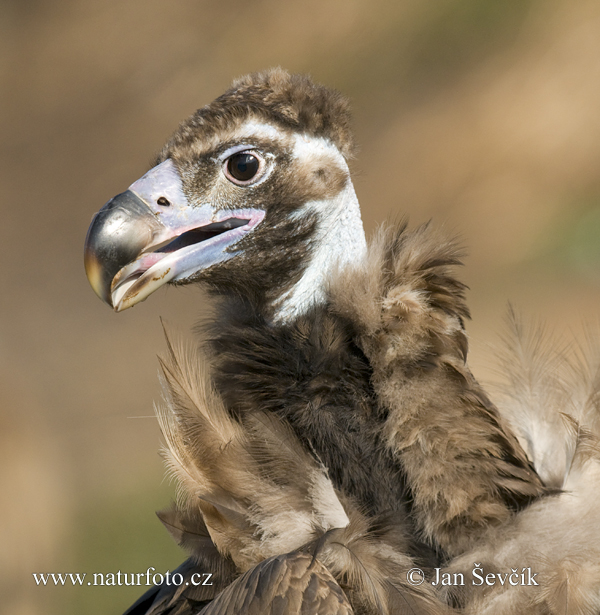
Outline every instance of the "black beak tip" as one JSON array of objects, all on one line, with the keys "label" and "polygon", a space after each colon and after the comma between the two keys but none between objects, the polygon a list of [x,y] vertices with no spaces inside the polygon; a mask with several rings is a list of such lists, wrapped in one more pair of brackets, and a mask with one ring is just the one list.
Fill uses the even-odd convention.
[{"label": "black beak tip", "polygon": [[86,275],[93,290],[100,299],[113,308],[110,291],[112,280],[114,276],[106,268],[98,257],[98,252],[95,237],[95,222],[98,214],[96,214],[88,231],[84,246],[84,264]]},{"label": "black beak tip", "polygon": [[94,217],[87,234],[84,249],[84,263],[87,276],[92,288],[100,298],[112,307],[111,294],[111,284],[118,271],[136,259],[151,239],[159,225],[149,208],[136,194],[129,190],[116,196],[106,203]]}]

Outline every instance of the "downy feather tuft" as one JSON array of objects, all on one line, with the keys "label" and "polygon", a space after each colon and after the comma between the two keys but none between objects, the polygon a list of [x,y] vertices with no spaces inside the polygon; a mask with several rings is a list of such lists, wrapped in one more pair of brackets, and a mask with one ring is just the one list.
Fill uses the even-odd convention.
[{"label": "downy feather tuft", "polygon": [[510,420],[538,472],[553,489],[554,493],[538,500],[503,525],[490,531],[472,550],[455,559],[449,566],[449,572],[463,572],[469,579],[475,562],[488,572],[505,572],[531,570],[537,585],[526,576],[527,583],[514,586],[498,583],[485,589],[468,584],[465,588],[468,614],[487,615],[596,615],[600,610],[600,511],[595,494],[600,493],[600,442],[597,435],[599,386],[597,352],[590,354],[589,349],[579,349],[575,354],[543,335],[539,327],[525,325],[511,308],[508,319],[509,329],[501,361],[506,383],[501,389],[499,408]]}]

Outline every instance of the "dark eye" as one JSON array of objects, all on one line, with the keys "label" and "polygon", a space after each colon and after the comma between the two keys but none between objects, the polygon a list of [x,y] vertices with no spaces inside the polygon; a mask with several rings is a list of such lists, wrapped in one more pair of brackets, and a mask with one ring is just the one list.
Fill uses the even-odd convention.
[{"label": "dark eye", "polygon": [[226,162],[226,174],[229,179],[234,182],[242,185],[250,182],[258,174],[261,169],[261,160],[253,154],[243,152],[232,155]]}]

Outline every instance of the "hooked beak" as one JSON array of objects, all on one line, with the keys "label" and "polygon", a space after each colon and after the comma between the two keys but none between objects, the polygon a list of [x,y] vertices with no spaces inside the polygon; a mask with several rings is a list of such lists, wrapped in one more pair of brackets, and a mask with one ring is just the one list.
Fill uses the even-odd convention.
[{"label": "hooked beak", "polygon": [[228,249],[263,220],[265,211],[256,209],[216,210],[209,204],[190,206],[183,192],[181,180],[172,160],[167,160],[152,169],[125,192],[114,197],[94,216],[85,241],[84,262],[87,276],[96,294],[118,312],[139,303],[167,282],[184,280],[201,270],[235,256],[235,251]]}]

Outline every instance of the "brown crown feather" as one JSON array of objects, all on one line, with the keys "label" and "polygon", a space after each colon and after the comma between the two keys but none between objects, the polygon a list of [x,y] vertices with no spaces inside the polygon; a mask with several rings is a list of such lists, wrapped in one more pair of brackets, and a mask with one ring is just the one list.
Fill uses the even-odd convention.
[{"label": "brown crown feather", "polygon": [[230,89],[209,104],[201,108],[183,122],[159,155],[159,161],[165,158],[175,149],[185,150],[198,139],[207,138],[226,131],[246,117],[261,118],[286,129],[328,139],[336,146],[347,159],[351,157],[354,150],[354,143],[350,127],[351,123],[350,107],[347,99],[336,91],[315,83],[306,75],[291,74],[279,67],[243,76],[234,81]]}]

